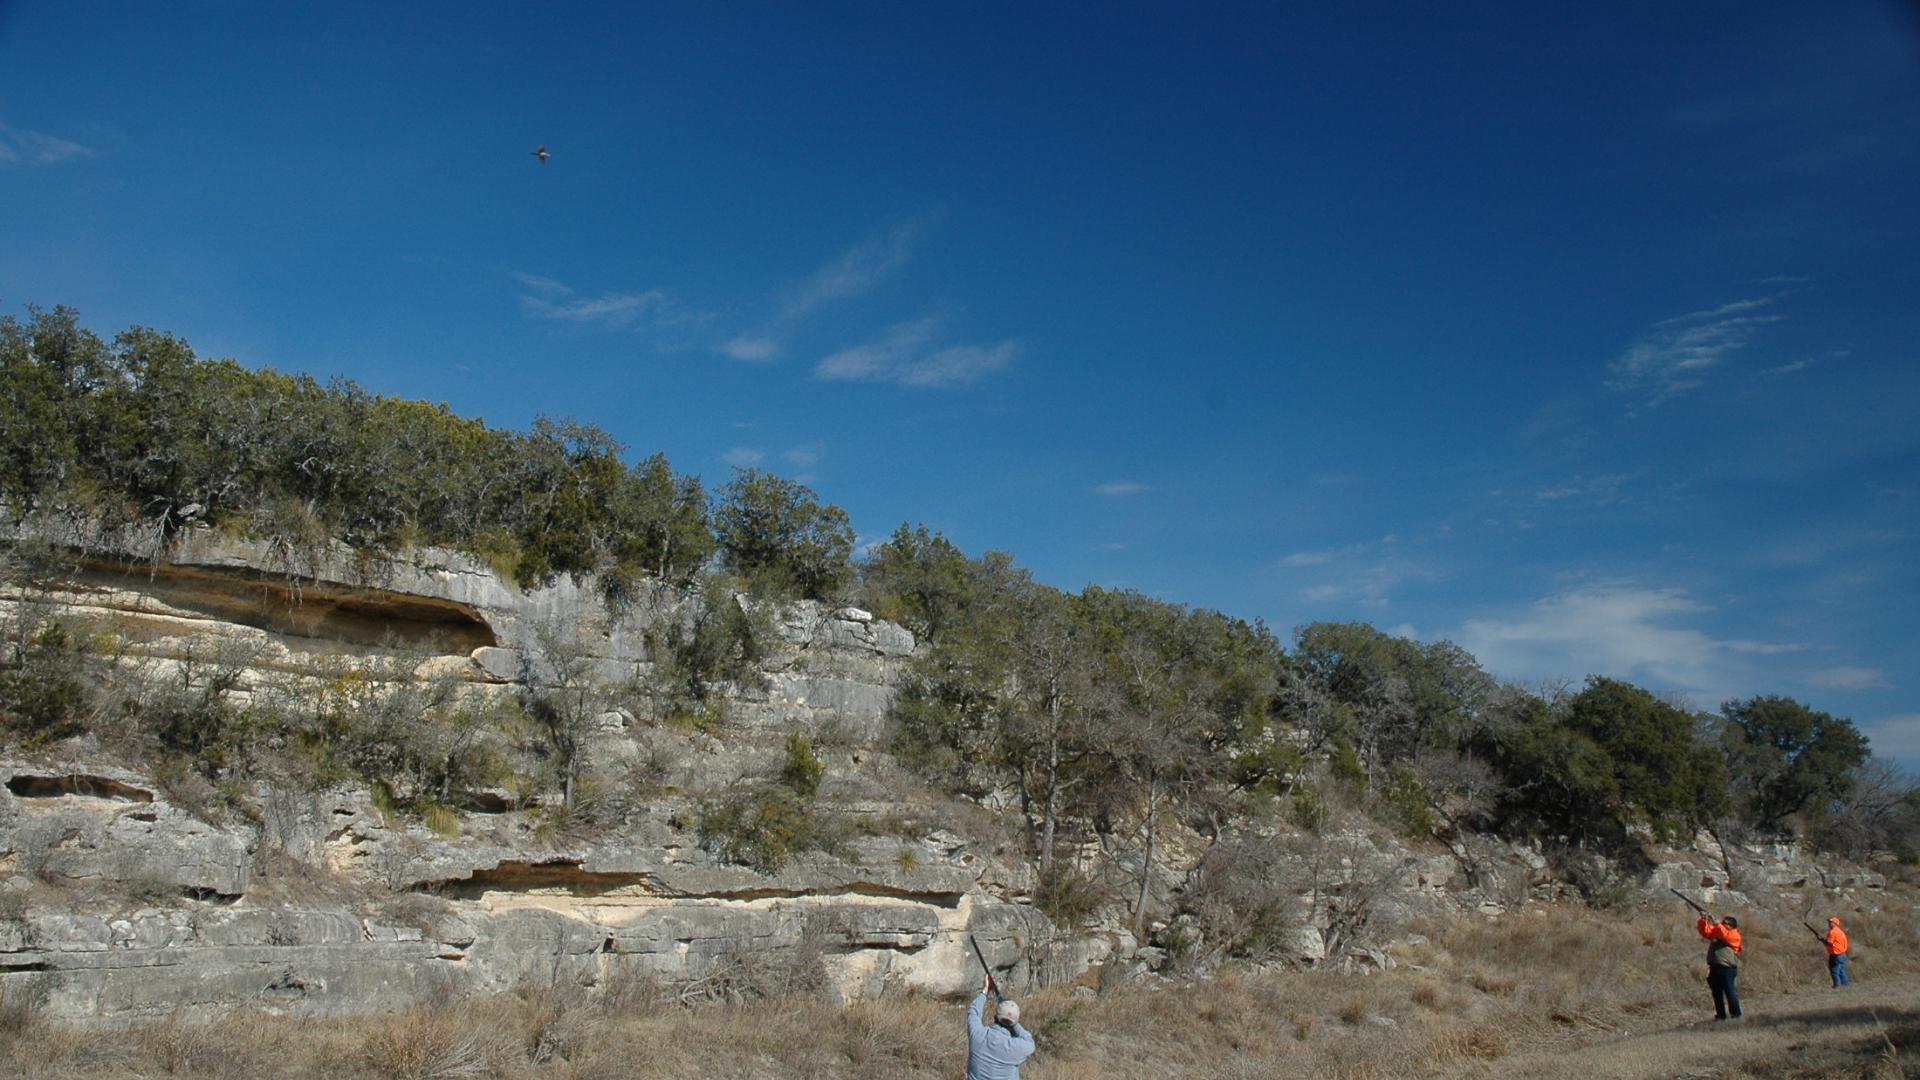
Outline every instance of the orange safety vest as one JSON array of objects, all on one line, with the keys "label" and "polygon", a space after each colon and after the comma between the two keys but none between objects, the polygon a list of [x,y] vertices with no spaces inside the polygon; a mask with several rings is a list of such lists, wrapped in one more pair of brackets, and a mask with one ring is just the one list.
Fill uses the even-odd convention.
[{"label": "orange safety vest", "polygon": [[1826,948],[1829,956],[1840,956],[1846,954],[1849,949],[1849,940],[1843,929],[1839,925],[1833,924],[1825,938]]}]

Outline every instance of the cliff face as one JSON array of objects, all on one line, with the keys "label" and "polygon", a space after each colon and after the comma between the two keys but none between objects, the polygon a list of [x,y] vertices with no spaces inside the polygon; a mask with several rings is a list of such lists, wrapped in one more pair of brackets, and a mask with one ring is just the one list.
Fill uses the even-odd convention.
[{"label": "cliff face", "polygon": [[[611,989],[633,979],[662,982],[689,1000],[811,988],[845,1000],[900,987],[955,993],[978,984],[968,934],[1011,988],[1071,979],[1118,952],[1134,974],[1170,961],[1166,949],[1140,948],[1118,908],[1063,930],[1030,904],[1036,887],[1013,796],[1003,792],[978,804],[949,799],[918,784],[883,752],[887,710],[915,646],[910,633],[861,611],[804,603],[771,609],[731,596],[765,626],[753,677],[718,683],[702,723],[677,724],[639,688],[658,684],[660,641],[712,601],[663,589],[629,598],[614,614],[589,581],[522,592],[467,556],[431,551],[387,561],[188,532],[153,562],[137,537],[41,527],[0,538],[50,543],[81,561],[58,585],[0,584],[0,622],[31,606],[98,629],[120,665],[178,673],[214,654],[240,658],[232,699],[323,694],[348,674],[398,684],[437,681],[473,703],[516,695],[559,663],[594,686],[627,688],[578,731],[580,784],[600,806],[595,814],[559,814],[551,773],[507,738],[499,746],[513,773],[496,786],[464,789],[431,825],[362,787],[297,777],[211,783],[174,774],[126,745],[87,737],[0,760],[0,993],[39,995],[54,1016],[113,1020],[249,1006],[312,1013],[362,1012],[531,984]],[[1216,896],[1265,906],[1276,895],[1294,916],[1278,951],[1288,961],[1390,966],[1392,935],[1416,916],[1459,911],[1494,915],[1577,895],[1537,849],[1484,836],[1411,843],[1362,827],[1304,835],[1243,823],[1206,838],[1175,822],[1164,831],[1151,892],[1163,911],[1217,871]],[[697,826],[704,807],[777,776],[791,732],[806,734],[826,766],[815,803],[844,827],[841,840],[763,871],[720,857]],[[1885,882],[1875,874],[1818,867],[1791,846],[1722,847],[1704,835],[1688,850],[1658,850],[1641,892],[1669,904],[1668,885],[1734,907],[1751,892],[1795,906],[1842,897],[1867,905]],[[1106,835],[1061,858],[1134,882],[1140,853]],[[1204,954],[1200,925],[1187,918],[1151,936]]]},{"label": "cliff face", "polygon": [[[855,822],[915,812],[916,787],[856,766],[878,737],[913,636],[864,612],[802,603],[770,613],[775,638],[754,684],[726,685],[723,730],[681,730],[624,707],[603,712],[581,737],[582,782],[621,796],[618,812],[555,825],[550,794],[527,789],[476,792],[438,831],[378,806],[367,790],[258,782],[226,796],[242,813],[183,807],[141,763],[79,739],[0,766],[0,985],[31,985],[57,1016],[119,1017],[253,1002],[319,1012],[391,1008],[437,994],[500,991],[519,984],[657,978],[704,997],[807,984],[846,999],[898,984],[945,992],[971,986],[971,932],[1011,986],[1079,973],[1091,946],[1061,936],[1041,914],[983,889],[993,856],[943,829],[857,829],[830,854],[809,851],[766,873],[713,857],[692,827],[700,800],[771,776],[789,731],[811,735],[828,765],[820,805]],[[272,546],[189,533],[159,564],[130,561],[122,537],[41,536],[85,553],[81,571],[53,591],[0,593],[0,616],[27,600],[110,631],[124,662],[166,667],[224,645],[246,657],[235,696],[383,662],[391,676],[456,678],[469,696],[509,695],[558,648],[597,683],[633,685],[649,676],[648,634],[685,615],[689,597],[660,592],[611,615],[591,589],[568,581],[522,593],[470,559],[446,552],[372,564],[336,550],[293,560]]]}]

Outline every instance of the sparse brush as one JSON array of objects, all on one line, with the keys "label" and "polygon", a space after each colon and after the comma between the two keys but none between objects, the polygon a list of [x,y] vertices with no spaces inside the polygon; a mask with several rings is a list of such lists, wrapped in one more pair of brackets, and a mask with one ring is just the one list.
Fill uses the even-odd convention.
[{"label": "sparse brush", "polygon": [[361,1047],[362,1064],[377,1076],[393,1080],[436,1080],[489,1075],[513,1057],[508,1034],[467,1009],[426,1009],[400,1014],[373,1025]]}]

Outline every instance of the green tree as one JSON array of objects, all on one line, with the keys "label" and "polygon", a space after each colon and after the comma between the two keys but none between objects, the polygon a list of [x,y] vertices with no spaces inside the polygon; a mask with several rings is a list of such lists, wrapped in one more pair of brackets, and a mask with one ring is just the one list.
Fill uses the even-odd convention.
[{"label": "green tree", "polygon": [[966,565],[968,603],[955,609],[953,621],[916,655],[892,708],[891,748],[908,766],[956,791],[980,792],[999,781],[1004,758],[999,744],[1001,711],[1012,681],[1015,656],[1014,640],[1023,619],[1023,600],[1039,585],[1005,553],[990,552]]},{"label": "green tree", "polygon": [[1869,757],[1868,741],[1849,720],[1817,711],[1794,699],[1778,696],[1758,696],[1724,704],[1725,742],[1732,787],[1743,812],[1760,828],[1779,831],[1792,816],[1805,813],[1818,817],[1834,802],[1847,798],[1856,773]]},{"label": "green tree", "polygon": [[728,568],[748,579],[758,590],[807,599],[828,600],[850,580],[854,534],[844,509],[820,503],[810,487],[747,467],[736,471],[734,478],[723,490],[720,504],[714,515],[714,529],[720,552]]},{"label": "green tree", "polygon": [[641,569],[664,581],[680,584],[690,582],[715,552],[716,542],[708,523],[709,509],[706,492],[696,477],[675,475],[665,455],[655,454],[636,466],[622,493],[621,533],[616,540],[616,553],[622,565]]},{"label": "green tree", "polygon": [[1609,759],[1623,811],[1630,809],[1644,816],[1660,834],[1668,835],[1707,823],[1726,806],[1726,770],[1719,754],[1696,738],[1694,717],[1681,709],[1662,701],[1644,689],[1613,679],[1594,677],[1568,704],[1566,722],[1571,729],[1591,740]]},{"label": "green tree", "polygon": [[874,547],[862,565],[862,581],[878,614],[907,626],[923,641],[937,640],[971,601],[969,559],[941,534],[931,532],[923,525],[910,527],[903,523],[887,541]]},{"label": "green tree", "polygon": [[1413,759],[1432,747],[1455,748],[1477,726],[1496,685],[1467,651],[1446,640],[1428,645],[1384,633],[1365,623],[1316,623],[1305,626],[1297,633],[1294,654],[1298,684],[1287,692],[1297,722],[1324,737],[1351,736],[1365,768],[1370,790],[1384,767],[1396,761]]},{"label": "green tree", "polygon": [[1575,843],[1610,848],[1625,841],[1625,823],[1621,815],[1622,800],[1612,758],[1592,737],[1567,725],[1542,698],[1517,690],[1507,698],[1494,720],[1474,738],[1475,748],[1504,779],[1505,787],[1499,798],[1498,817],[1507,828],[1550,837],[1565,837]]},{"label": "green tree", "polygon": [[112,377],[110,352],[99,338],[78,325],[77,315],[72,308],[58,307],[50,311],[29,306],[29,321],[24,325],[11,316],[0,317],[0,497],[21,513],[38,507],[49,496],[69,489],[89,426],[86,400]]}]

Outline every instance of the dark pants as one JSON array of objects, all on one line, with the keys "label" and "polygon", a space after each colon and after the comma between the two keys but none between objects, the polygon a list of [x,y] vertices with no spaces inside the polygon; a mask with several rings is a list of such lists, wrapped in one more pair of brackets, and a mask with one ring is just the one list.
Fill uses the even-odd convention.
[{"label": "dark pants", "polygon": [[1830,974],[1835,988],[1850,985],[1850,979],[1847,966],[1847,958],[1845,954],[1830,955],[1829,960]]},{"label": "dark pants", "polygon": [[1713,996],[1717,1019],[1740,1018],[1742,1014],[1737,989],[1738,968],[1728,967],[1710,967],[1707,983]]}]

